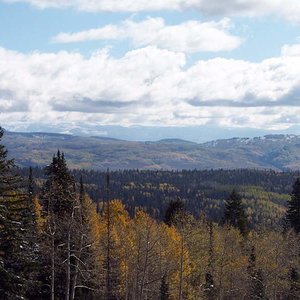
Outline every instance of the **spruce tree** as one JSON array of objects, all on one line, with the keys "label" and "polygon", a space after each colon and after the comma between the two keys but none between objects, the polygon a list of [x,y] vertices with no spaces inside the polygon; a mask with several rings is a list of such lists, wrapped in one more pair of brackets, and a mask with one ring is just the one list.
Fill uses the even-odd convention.
[{"label": "spruce tree", "polygon": [[168,300],[170,299],[169,288],[169,284],[167,283],[166,276],[164,275],[161,280],[160,289],[160,298],[158,299],[163,300]]},{"label": "spruce tree", "polygon": [[261,269],[257,269],[256,264],[256,258],[255,249],[254,245],[251,249],[248,259],[248,266],[249,286],[248,299],[266,299],[265,292],[265,287],[264,282],[263,273]]},{"label": "spruce tree", "polygon": [[206,299],[211,300],[215,299],[216,295],[216,288],[213,275],[214,271],[214,246],[213,227],[213,223],[210,221],[208,224],[209,231],[209,235],[208,256],[208,262],[207,271],[205,275],[205,280],[204,291],[206,298]]},{"label": "spruce tree", "polygon": [[290,292],[288,298],[290,300],[294,300],[299,299],[300,295],[300,279],[299,272],[295,269],[297,268],[292,268],[289,275],[290,283]]},{"label": "spruce tree", "polygon": [[35,203],[34,182],[32,169],[30,166],[27,184],[26,209],[24,209],[22,221],[24,228],[24,250],[26,254],[26,265],[24,271],[28,280],[26,295],[27,299],[35,299],[41,296],[40,293],[41,283],[39,280],[39,270],[41,267],[40,263],[42,254],[40,250],[37,220]]},{"label": "spruce tree", "polygon": [[24,210],[23,215],[23,219],[24,227],[25,225],[27,231],[27,235],[31,238],[31,242],[33,242],[33,240],[37,238],[37,223],[35,211],[35,205],[34,200],[35,202],[34,185],[34,181],[32,172],[32,168],[30,166],[29,171],[27,186],[26,208]]},{"label": "spruce tree", "polygon": [[44,252],[48,254],[44,258],[44,265],[47,266],[44,276],[45,283],[51,287],[49,292],[51,299],[57,298],[60,299],[69,299],[71,290],[71,282],[75,272],[72,260],[75,254],[75,249],[78,242],[78,228],[76,220],[79,213],[79,202],[76,193],[75,181],[67,167],[64,155],[58,151],[56,156],[54,156],[51,164],[46,167],[45,171],[47,178],[43,188],[41,197],[44,217],[46,219],[45,228],[43,236],[43,242]]},{"label": "spruce tree", "polygon": [[288,207],[286,215],[286,218],[290,227],[295,230],[296,234],[300,232],[300,178],[298,178],[295,182],[293,186],[293,190],[292,191],[290,200],[288,202]]},{"label": "spruce tree", "polygon": [[[15,297],[22,297],[24,294],[24,280],[19,277],[20,270],[17,270],[15,265],[14,265],[17,261],[15,255],[12,255],[11,251],[19,246],[19,241],[15,238],[19,229],[8,217],[8,211],[5,205],[0,204],[0,209],[0,291],[1,299],[12,299]],[[20,285],[22,288],[20,291]]]},{"label": "spruce tree", "polygon": [[235,189],[234,189],[227,200],[225,204],[225,208],[224,219],[226,223],[240,230],[240,231],[242,235],[246,235],[247,233],[247,219],[242,202],[242,200],[241,196],[237,193]]},{"label": "spruce tree", "polygon": [[71,214],[75,203],[76,193],[75,184],[75,180],[68,169],[65,158],[63,152],[62,155],[58,149],[57,155],[53,157],[52,163],[45,168],[45,173],[47,177],[47,180],[44,186],[42,196],[43,194],[43,205],[44,211],[48,211],[57,215],[62,215],[60,216]]},{"label": "spruce tree", "polygon": [[80,177],[80,188],[79,195],[80,205],[82,205],[84,200],[85,195],[85,191],[84,186],[82,175]]},{"label": "spruce tree", "polygon": [[[28,243],[27,229],[25,225],[24,219],[27,209],[27,199],[26,194],[21,191],[21,179],[14,171],[15,166],[14,161],[7,158],[7,149],[0,143],[0,291],[2,299],[16,299],[24,297],[30,284],[30,279],[27,274],[28,268],[32,258],[28,251]],[[0,126],[0,142],[4,134],[3,130]]]},{"label": "spruce tree", "polygon": [[176,221],[176,216],[184,211],[184,205],[183,201],[179,198],[178,198],[174,201],[175,200],[170,201],[170,202],[167,208],[164,219],[165,224],[166,224],[169,226],[175,225]]}]

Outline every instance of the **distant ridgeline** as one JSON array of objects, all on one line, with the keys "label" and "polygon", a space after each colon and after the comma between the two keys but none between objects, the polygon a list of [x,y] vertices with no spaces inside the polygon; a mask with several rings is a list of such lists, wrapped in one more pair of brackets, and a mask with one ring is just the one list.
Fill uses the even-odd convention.
[{"label": "distant ridgeline", "polygon": [[[234,187],[242,196],[248,218],[252,227],[259,225],[275,227],[280,224],[285,213],[287,202],[292,189],[292,185],[296,178],[300,176],[300,172],[276,172],[272,170],[252,170],[248,169],[230,170],[221,170],[185,171],[160,171],[128,170],[114,171],[110,172],[110,192],[112,198],[121,199],[132,216],[136,208],[142,208],[157,219],[162,220],[166,209],[171,200],[181,199],[188,210],[196,216],[205,215],[217,222],[221,221],[224,209],[224,202]],[[102,202],[105,197],[105,172],[89,170],[73,170],[72,173],[78,183],[82,175],[86,191],[95,202]],[[38,190],[46,178],[43,169],[36,167],[33,171]],[[22,176],[28,177],[28,168],[20,168],[19,171]]]},{"label": "distant ridgeline", "polygon": [[201,144],[177,139],[168,139],[146,142],[128,141],[102,137],[87,137],[62,134],[38,133],[26,133],[6,132],[2,142],[8,150],[9,157],[16,159],[16,164],[23,167],[38,166],[43,167],[49,163],[49,158],[59,149],[66,154],[68,165],[71,169],[89,169],[104,170],[108,168],[112,170],[126,169],[167,170],[217,169],[221,168],[226,169],[248,168],[255,169],[273,169],[279,171],[300,170],[300,136],[294,135],[269,135],[264,137],[248,138],[237,138],[218,140]]}]

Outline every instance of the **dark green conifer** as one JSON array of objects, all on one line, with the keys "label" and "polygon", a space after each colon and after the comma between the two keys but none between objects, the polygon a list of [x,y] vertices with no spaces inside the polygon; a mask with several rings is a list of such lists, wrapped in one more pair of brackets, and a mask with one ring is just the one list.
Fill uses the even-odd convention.
[{"label": "dark green conifer", "polygon": [[264,282],[263,273],[261,269],[257,269],[256,264],[256,258],[255,249],[254,245],[251,249],[248,259],[248,268],[249,284],[249,288],[248,299],[266,299],[265,288]]},{"label": "dark green conifer", "polygon": [[290,292],[288,298],[288,300],[295,300],[300,298],[300,279],[299,272],[295,269],[297,268],[292,268],[290,272]]},{"label": "dark green conifer", "polygon": [[68,168],[63,154],[58,151],[56,156],[54,156],[51,164],[46,167],[45,171],[47,178],[42,191],[41,197],[44,216],[46,220],[45,229],[43,236],[44,241],[43,244],[45,254],[44,257],[45,273],[43,276],[44,280],[44,286],[49,285],[48,294],[50,293],[51,299],[56,298],[61,299],[69,295],[71,288],[71,278],[74,273],[74,269],[72,260],[78,239],[78,228],[76,228],[80,205],[76,193],[75,181]]},{"label": "dark green conifer", "polygon": [[43,205],[44,211],[48,211],[60,215],[69,214],[72,212],[76,197],[75,180],[68,169],[63,153],[62,155],[58,149],[57,156],[54,156],[51,164],[45,168],[45,173],[47,177],[47,180],[44,186],[42,195],[43,197]]},{"label": "dark green conifer", "polygon": [[207,300],[212,300],[216,298],[216,288],[213,275],[214,271],[214,247],[213,228],[213,224],[211,221],[208,223],[209,231],[209,235],[208,256],[208,262],[207,271],[205,275],[205,279],[204,292]]},{"label": "dark green conifer", "polygon": [[[17,299],[25,296],[29,284],[30,279],[26,273],[31,257],[28,252],[27,228],[25,226],[23,218],[27,209],[27,199],[26,195],[22,193],[20,188],[21,184],[21,180],[19,176],[14,173],[14,161],[7,158],[7,151],[4,146],[0,144],[0,291],[1,299]],[[3,129],[0,126],[0,142],[4,133]]]},{"label": "dark green conifer", "polygon": [[83,181],[82,174],[80,177],[80,192],[79,190],[80,194],[79,193],[80,204],[82,205],[84,198],[85,193]]},{"label": "dark green conifer", "polygon": [[226,223],[234,227],[239,229],[242,235],[246,235],[247,233],[247,219],[242,202],[242,200],[241,196],[237,193],[235,189],[234,189],[227,200],[225,204],[225,208],[224,219]]},{"label": "dark green conifer", "polygon": [[35,213],[34,196],[35,198],[34,191],[34,181],[33,176],[32,169],[30,166],[29,171],[29,173],[27,187],[27,199],[26,208],[24,211],[23,222],[26,227],[27,231],[30,231],[30,233],[33,239],[36,235],[36,217]]},{"label": "dark green conifer", "polygon": [[292,191],[290,200],[288,202],[288,207],[286,215],[286,218],[290,227],[295,230],[295,232],[299,233],[300,231],[300,178],[298,178],[295,182],[293,186],[293,190]]},{"label": "dark green conifer", "polygon": [[26,265],[24,269],[26,276],[29,280],[26,293],[26,297],[29,299],[35,299],[41,296],[40,293],[41,283],[39,280],[39,270],[41,267],[40,263],[42,254],[40,251],[39,238],[37,226],[37,218],[35,209],[34,198],[35,197],[34,190],[34,181],[33,176],[32,169],[30,166],[28,179],[27,184],[27,191],[26,208],[24,209],[22,221],[24,228],[24,239],[25,237],[24,249],[26,253]]},{"label": "dark green conifer", "polygon": [[170,201],[170,202],[166,211],[164,219],[165,224],[166,224],[169,226],[175,225],[176,221],[176,216],[184,211],[184,205],[183,201],[179,198],[178,198],[174,201],[175,200]]},{"label": "dark green conifer", "polygon": [[169,289],[169,285],[167,281],[166,276],[164,275],[161,280],[160,289],[160,298],[158,299],[163,300],[169,300],[170,298]]}]

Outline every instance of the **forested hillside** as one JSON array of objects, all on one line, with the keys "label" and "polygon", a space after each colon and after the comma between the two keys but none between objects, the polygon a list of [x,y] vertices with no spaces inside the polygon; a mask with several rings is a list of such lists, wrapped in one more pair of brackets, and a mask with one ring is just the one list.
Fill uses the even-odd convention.
[{"label": "forested hillside", "polygon": [[300,180],[297,173],[277,173],[273,171],[238,170],[164,172],[134,171],[97,172],[93,171],[70,171],[64,153],[59,151],[49,159],[49,165],[44,169],[19,169],[7,157],[7,150],[1,143],[3,132],[0,127],[0,299],[60,299],[139,300],[288,299],[300,299],[300,266],[299,262],[300,244]]},{"label": "forested hillside", "polygon": [[48,163],[48,159],[59,149],[66,153],[70,168],[77,168],[104,170],[108,167],[112,170],[126,169],[169,170],[196,169],[216,169],[223,168],[230,169],[249,168],[282,170],[300,170],[300,136],[292,135],[271,135],[251,139],[245,138],[237,138],[215,141],[201,144],[175,139],[169,139],[153,142],[144,142],[128,141],[99,137],[86,137],[63,134],[37,133],[21,133],[7,132],[2,142],[10,151],[11,157],[16,157],[16,163],[20,166],[44,166]]},{"label": "forested hillside", "polygon": [[[234,187],[242,196],[249,220],[251,226],[270,226],[275,227],[281,224],[293,183],[299,175],[299,172],[289,172],[281,173],[270,170],[251,170],[247,169],[235,170],[219,170],[164,171],[128,170],[110,171],[111,198],[121,199],[132,216],[136,207],[144,209],[154,218],[162,221],[166,208],[171,200],[181,199],[185,204],[186,209],[198,218],[202,213],[216,222],[220,222],[223,216],[224,202]],[[86,191],[95,203],[103,201],[105,194],[105,184],[106,172],[87,170],[73,170],[72,172],[78,183],[83,177]],[[41,188],[46,177],[42,168],[34,168],[33,173],[36,178],[37,189]],[[28,177],[28,169],[19,169],[19,173],[24,177]]]}]

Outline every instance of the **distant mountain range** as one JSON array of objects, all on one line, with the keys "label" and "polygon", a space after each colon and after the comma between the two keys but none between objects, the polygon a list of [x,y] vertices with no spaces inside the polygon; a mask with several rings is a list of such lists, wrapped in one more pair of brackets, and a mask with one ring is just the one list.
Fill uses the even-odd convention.
[{"label": "distant mountain range", "polygon": [[62,134],[44,133],[19,133],[6,131],[3,142],[9,151],[9,155],[15,158],[17,164],[21,166],[45,166],[50,162],[53,155],[59,149],[65,153],[70,168],[103,169],[150,169],[154,170],[169,169],[220,169],[249,168],[282,170],[300,170],[300,135],[270,135],[254,138],[234,138],[214,141],[200,144],[178,139],[166,139],[155,142],[136,142],[100,137],[85,137]]}]

